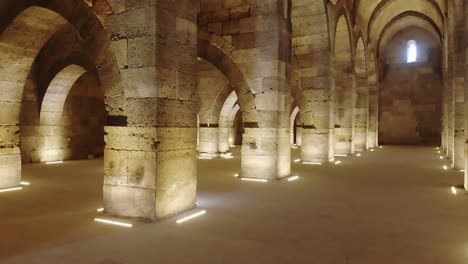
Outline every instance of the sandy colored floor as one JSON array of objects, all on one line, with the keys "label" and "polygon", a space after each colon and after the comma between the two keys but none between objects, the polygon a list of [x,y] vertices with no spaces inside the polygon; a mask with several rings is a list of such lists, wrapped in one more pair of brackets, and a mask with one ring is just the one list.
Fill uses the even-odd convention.
[{"label": "sandy colored floor", "polygon": [[[174,223],[180,216],[156,223],[136,226],[130,230],[92,222],[96,208],[101,207],[102,160],[69,162],[62,165],[30,165],[23,168],[24,179],[33,184],[22,191],[13,193],[0,193],[0,263],[120,264],[151,263],[174,263],[178,264],[209,263],[237,264],[241,263],[384,264],[464,264],[468,263],[468,195],[452,195],[449,186],[463,184],[462,172],[452,170],[445,171],[441,168],[449,160],[440,160],[434,148],[408,147],[387,147],[371,152],[363,152],[361,157],[338,158],[343,164],[318,166],[293,163],[294,174],[302,177],[296,182],[285,181],[266,183],[244,182],[232,177],[240,167],[238,156],[231,160],[200,160],[199,208],[193,211],[208,210],[206,215],[180,225]],[[295,149],[292,159],[298,158],[299,152]]]}]

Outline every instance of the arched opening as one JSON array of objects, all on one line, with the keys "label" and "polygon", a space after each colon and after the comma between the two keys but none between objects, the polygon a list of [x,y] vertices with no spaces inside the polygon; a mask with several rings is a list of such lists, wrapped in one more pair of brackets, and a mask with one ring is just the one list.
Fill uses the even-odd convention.
[{"label": "arched opening", "polygon": [[[84,142],[83,153],[75,158],[86,158],[90,153],[102,155],[104,143],[103,133],[104,117],[97,113],[96,108],[104,115],[104,99],[108,107],[115,114],[115,94],[124,94],[119,79],[120,73],[115,63],[115,58],[109,47],[109,42],[102,24],[83,1],[71,1],[66,3],[57,1],[18,1],[12,5],[6,4],[0,9],[3,19],[0,23],[0,91],[3,95],[1,99],[0,128],[2,135],[0,139],[0,189],[19,185],[22,177],[21,153],[28,153],[22,157],[24,163],[60,160],[73,157],[66,148],[82,148],[81,144],[72,145],[79,141]],[[19,237],[20,241],[14,240],[12,235],[7,247],[1,249],[10,252],[53,241],[58,241],[82,226],[80,220],[90,220],[85,208],[95,208],[102,205],[102,160],[91,169],[82,165],[74,168],[72,173],[65,173],[58,165],[52,174],[42,173],[47,166],[39,165],[28,165],[24,177],[37,187],[21,193],[27,195],[28,199],[14,200],[10,206],[4,208],[6,214],[14,215],[19,221],[4,225],[2,229],[17,230],[22,229],[27,238]],[[72,53],[67,45],[63,46],[45,61],[38,60],[52,38],[65,27],[73,28],[79,38],[66,41],[86,43],[86,57],[91,59],[93,73],[85,73],[88,69],[73,66],[67,67],[65,60],[59,61]],[[76,132],[79,128],[73,125],[70,118],[77,118],[80,128],[93,123],[100,132],[91,136]],[[51,214],[58,217],[53,235],[44,235],[44,231],[36,227],[49,224]],[[21,208],[39,208],[34,216],[35,225],[17,225],[31,220],[30,212]],[[79,173],[101,177],[94,178],[90,187],[89,182],[80,177]],[[90,96],[88,88],[99,88],[99,95]],[[94,96],[100,102],[92,106],[87,100]],[[91,121],[93,115],[100,116],[99,120]],[[76,45],[75,55],[82,51]],[[82,235],[76,234],[72,239],[78,239]],[[99,145],[99,150],[94,149],[94,144]],[[64,215],[74,215],[74,220]],[[49,206],[38,207],[38,203]],[[40,81],[39,76],[46,78]],[[77,199],[76,195],[84,195]],[[25,248],[23,243],[29,243]],[[75,195],[75,199],[69,197]]]},{"label": "arched opening", "polygon": [[238,99],[237,94],[233,90],[230,95],[226,99],[221,110],[219,118],[219,151],[222,153],[227,153],[231,147],[236,146],[237,141],[235,139],[237,138],[233,136],[232,130],[234,126],[233,113],[237,113],[240,108],[237,103]]}]

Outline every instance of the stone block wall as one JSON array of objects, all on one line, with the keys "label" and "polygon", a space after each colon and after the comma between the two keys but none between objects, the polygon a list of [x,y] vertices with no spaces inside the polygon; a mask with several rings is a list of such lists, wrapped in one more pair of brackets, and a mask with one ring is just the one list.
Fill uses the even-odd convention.
[{"label": "stone block wall", "polygon": [[441,125],[442,107],[441,103],[442,89],[442,82],[440,69],[434,68],[433,64],[421,63],[407,64],[405,63],[388,65],[385,71],[384,80],[379,89],[379,143],[384,144],[418,144],[439,145],[441,138]]}]

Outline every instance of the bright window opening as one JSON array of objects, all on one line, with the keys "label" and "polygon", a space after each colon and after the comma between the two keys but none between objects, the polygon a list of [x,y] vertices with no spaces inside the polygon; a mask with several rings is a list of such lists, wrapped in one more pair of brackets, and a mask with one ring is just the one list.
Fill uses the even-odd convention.
[{"label": "bright window opening", "polygon": [[412,63],[416,62],[417,58],[417,48],[416,41],[412,40],[409,40],[407,44],[407,63]]}]

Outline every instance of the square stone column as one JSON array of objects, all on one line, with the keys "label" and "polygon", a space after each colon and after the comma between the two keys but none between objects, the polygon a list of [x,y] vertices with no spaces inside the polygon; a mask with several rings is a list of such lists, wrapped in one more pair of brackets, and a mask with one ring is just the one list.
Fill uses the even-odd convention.
[{"label": "square stone column", "polygon": [[[21,177],[21,158],[20,151],[18,147],[14,147],[12,148],[0,148],[0,189],[10,188],[12,187],[16,187],[20,185]],[[3,133],[2,136],[6,136]]]},{"label": "square stone column", "polygon": [[341,69],[337,75],[336,93],[336,99],[335,130],[335,154],[353,154],[355,150],[355,120],[356,86],[356,80],[354,74],[343,69]]},{"label": "square stone column", "polygon": [[198,104],[196,71],[197,59],[197,27],[196,23],[199,5],[193,1],[183,0],[176,3],[165,1],[127,1],[120,4],[115,4],[114,13],[107,18],[107,26],[112,36],[112,46],[119,60],[122,82],[125,87],[124,103],[110,114],[105,130],[106,135],[104,194],[104,208],[106,213],[122,217],[135,217],[153,220],[159,218],[164,218],[194,207],[196,202],[196,187],[197,165],[196,153]]},{"label": "square stone column", "polygon": [[369,114],[369,90],[367,76],[363,76],[355,80],[357,85],[356,89],[357,93],[356,99],[355,122],[355,129],[354,144],[356,150],[363,150],[367,149],[367,134],[368,130]]},{"label": "square stone column", "polygon": [[219,137],[219,130],[218,125],[210,125],[209,127],[205,124],[201,124],[199,130],[199,155],[202,156],[211,157],[215,157],[219,156],[218,150],[219,146],[218,147],[219,140],[218,135]]},{"label": "square stone column", "polygon": [[244,122],[245,133],[243,137],[241,168],[241,176],[266,179],[276,179],[289,176],[290,172],[290,111],[290,82],[291,70],[290,66],[291,46],[291,27],[289,6],[284,4],[282,0],[267,1],[261,0],[254,0],[252,4],[251,17],[248,19],[251,31],[247,42],[243,41],[244,52],[251,52],[252,58],[238,65],[250,83],[257,83],[258,85],[255,89],[255,101],[256,123]]},{"label": "square stone column", "polygon": [[378,144],[377,140],[378,134],[378,92],[377,83],[373,84],[371,83],[369,87],[369,121],[367,135],[367,147],[369,148],[373,148],[377,146]]}]

